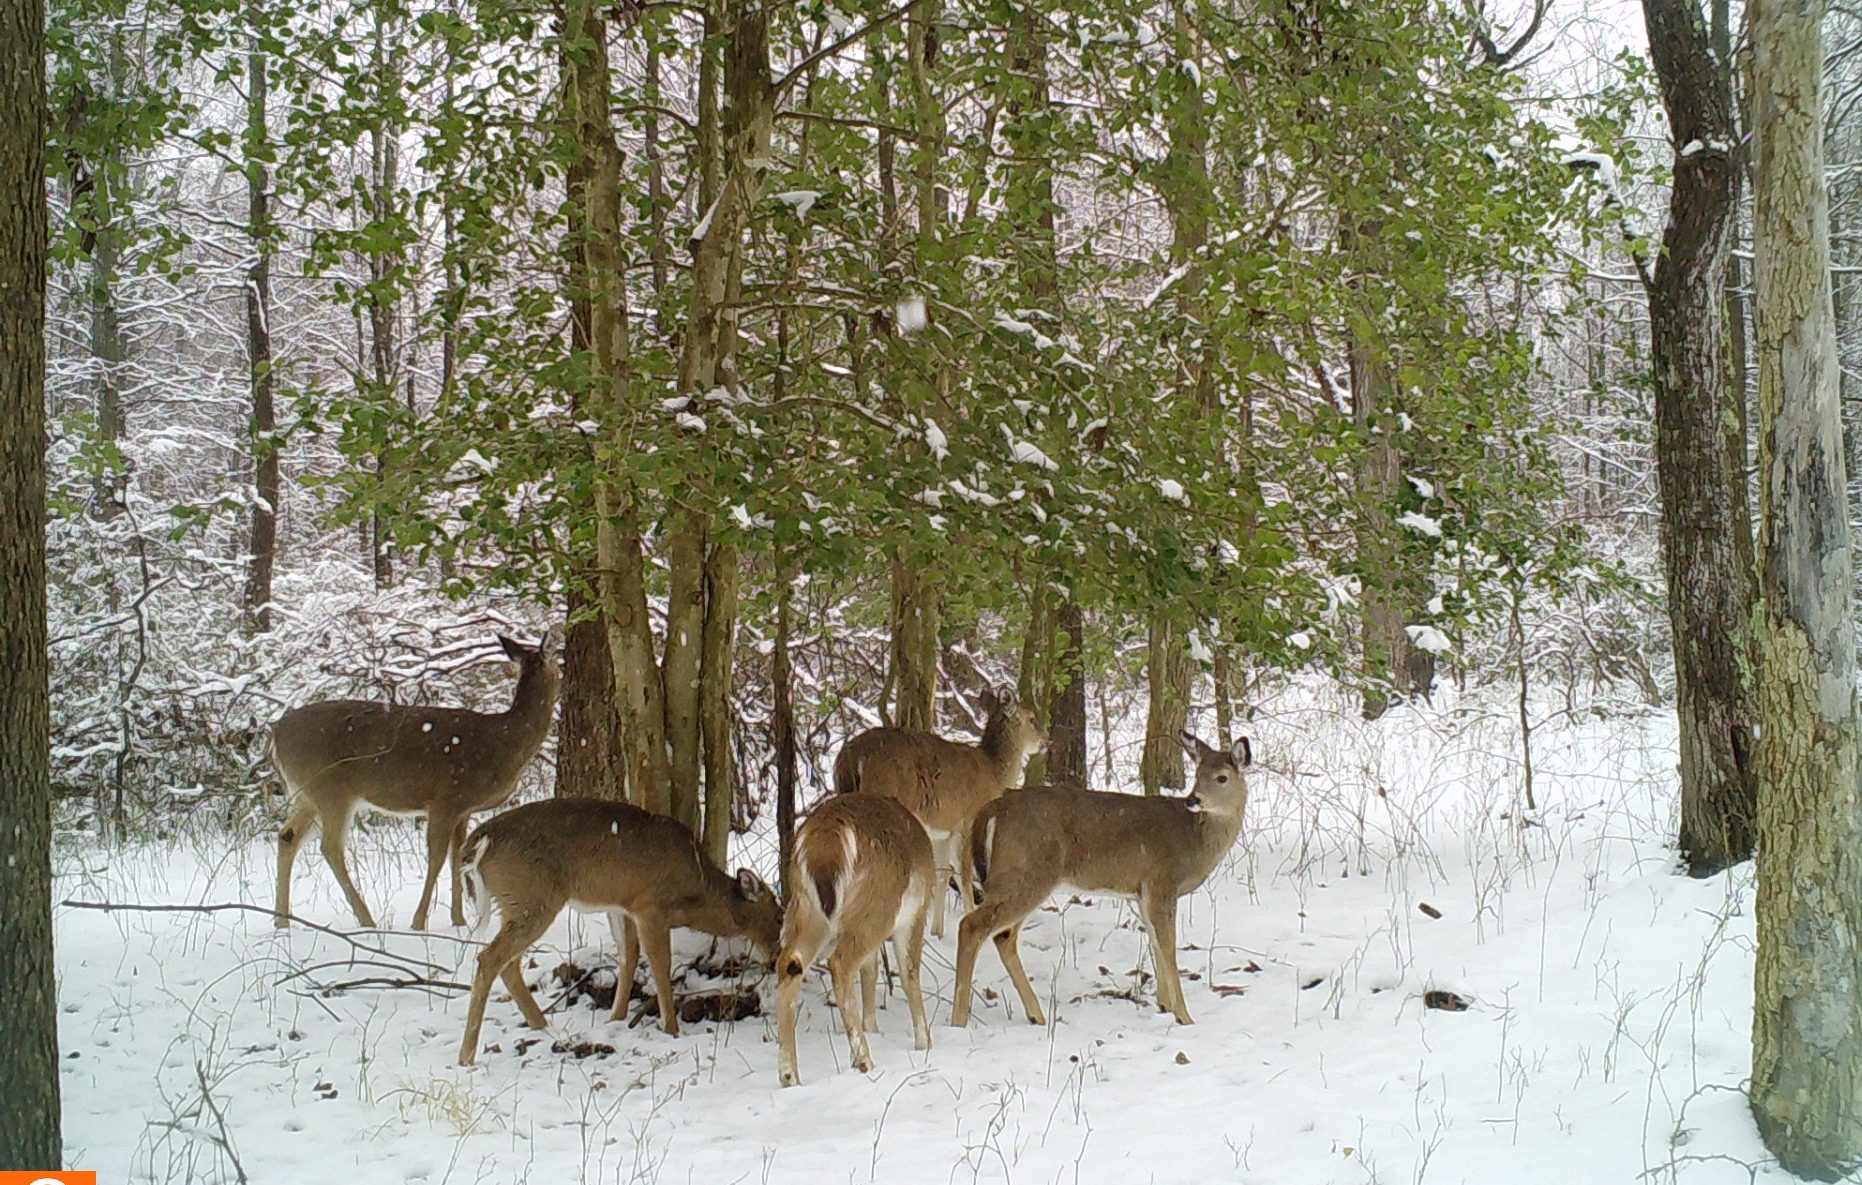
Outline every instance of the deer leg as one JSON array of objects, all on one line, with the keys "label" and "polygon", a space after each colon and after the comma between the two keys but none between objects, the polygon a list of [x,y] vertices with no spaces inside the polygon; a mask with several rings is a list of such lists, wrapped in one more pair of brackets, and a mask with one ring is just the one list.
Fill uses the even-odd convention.
[{"label": "deer leg", "polygon": [[290,921],[290,883],[296,857],[311,828],[316,822],[317,814],[315,806],[300,800],[295,806],[291,818],[278,834],[278,850],[274,924],[276,928],[288,928]]},{"label": "deer leg", "polygon": [[617,950],[617,959],[615,998],[611,1014],[611,1020],[625,1020],[637,972],[640,944],[638,930],[631,916],[620,910],[609,910],[608,917]]},{"label": "deer leg", "polygon": [[461,853],[468,834],[470,815],[461,815],[453,827],[448,850],[452,898],[452,924],[463,929],[467,924],[464,909],[464,890]]},{"label": "deer leg", "polygon": [[1185,1025],[1193,1023],[1184,998],[1176,956],[1176,896],[1166,891],[1147,891],[1141,893],[1140,904],[1150,936],[1157,972],[1158,1010],[1172,1012],[1178,1022]]},{"label": "deer leg", "polygon": [[796,1024],[800,990],[806,964],[803,960],[798,959],[778,969],[777,1006],[778,1010],[779,1080],[782,1086],[798,1085],[800,1081],[796,1049]]},{"label": "deer leg", "polygon": [[1043,1011],[1022,961],[1019,950],[1020,922],[1013,926],[996,934],[994,942],[1000,958],[1020,996],[1030,1023],[1040,1025],[1046,1023]]},{"label": "deer leg", "polygon": [[876,1033],[880,1030],[877,1018],[877,984],[880,961],[880,952],[878,948],[861,966],[859,974],[862,1003],[863,1023],[864,1031]]},{"label": "deer leg", "polygon": [[1004,928],[1008,912],[1000,900],[991,901],[986,894],[984,902],[962,918],[959,924],[952,1024],[958,1027],[966,1026],[970,1018],[972,987],[976,960],[982,942]]},{"label": "deer leg", "polygon": [[850,1045],[852,1066],[860,1073],[869,1073],[872,1069],[872,1060],[855,996],[857,975],[861,964],[843,950],[837,949],[827,962],[835,998]]},{"label": "deer leg", "polygon": [[497,934],[479,955],[459,1057],[460,1066],[474,1065],[486,1004],[492,983],[501,976],[533,1028],[545,1028],[547,1023],[523,979],[517,962],[528,948],[548,927],[554,915],[536,911],[527,913],[507,913]]},{"label": "deer leg", "polygon": [[350,876],[346,863],[345,848],[352,810],[346,806],[337,813],[322,811],[321,828],[321,849],[324,856],[345,895],[360,927],[373,930],[376,924],[372,915]]},{"label": "deer leg", "polygon": [[679,1035],[679,1021],[673,998],[671,969],[670,927],[662,923],[644,924],[633,918],[646,953],[648,964],[656,986],[662,1031],[671,1036]]},{"label": "deer leg", "polygon": [[931,916],[930,929],[933,936],[940,938],[945,936],[946,896],[949,890],[953,873],[950,845],[954,842],[958,832],[954,831],[943,838],[933,842],[934,863],[933,892],[929,903]]},{"label": "deer leg", "polygon": [[[456,824],[463,821],[463,816],[456,819],[450,812],[430,810],[426,819],[427,829],[426,833],[428,853],[427,867],[422,890],[412,922],[414,929],[424,931],[427,927],[428,916],[441,870],[445,866]],[[455,911],[459,905],[455,895]]]},{"label": "deer leg", "polygon": [[926,1015],[921,983],[922,958],[926,924],[926,911],[921,907],[908,922],[902,937],[894,935],[893,943],[900,968],[900,974],[912,1021],[915,1049],[928,1050],[931,1045],[931,1037]]}]

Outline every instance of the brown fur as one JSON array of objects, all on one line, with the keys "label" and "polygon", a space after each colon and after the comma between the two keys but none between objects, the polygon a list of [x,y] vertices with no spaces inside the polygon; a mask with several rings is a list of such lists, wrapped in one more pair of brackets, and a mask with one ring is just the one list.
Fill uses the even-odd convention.
[{"label": "brown fur", "polygon": [[675,821],[622,803],[596,800],[552,799],[520,806],[480,825],[466,844],[467,876],[496,905],[502,925],[478,958],[459,1064],[472,1065],[491,983],[501,975],[532,1028],[545,1028],[545,1019],[522,977],[519,960],[569,902],[608,911],[620,956],[613,1019],[624,1019],[640,949],[643,944],[657,991],[662,1030],[677,1036],[678,1021],[671,988],[670,930],[681,925],[719,936],[747,938],[764,958],[776,947],[783,915],[776,897],[754,873],[741,869],[734,879],[713,865],[689,831]]},{"label": "brown fur", "polygon": [[1186,798],[1160,798],[1052,787],[1028,788],[992,802],[977,816],[972,833],[972,857],[983,880],[983,899],[960,926],[953,1024],[967,1024],[975,962],[982,940],[992,938],[1032,1023],[1046,1022],[1020,958],[1017,939],[1024,919],[1060,886],[1125,895],[1137,899],[1155,955],[1159,1007],[1186,1024],[1191,1022],[1177,969],[1175,916],[1178,898],[1202,885],[1238,838],[1246,808],[1247,784],[1241,769],[1251,758],[1245,738],[1229,751],[1214,750],[1185,733],[1185,745],[1198,760],[1194,789]]},{"label": "brown fur", "polygon": [[314,823],[322,828],[322,850],[361,927],[374,927],[373,916],[349,876],[344,854],[349,823],[360,804],[393,813],[425,815],[428,827],[428,867],[413,926],[424,930],[442,863],[451,858],[454,925],[464,925],[459,853],[472,814],[501,805],[513,794],[519,776],[547,738],[553,717],[559,679],[552,634],[541,650],[530,650],[501,637],[505,652],[522,666],[510,709],[488,715],[458,708],[401,706],[351,700],[320,702],[288,711],[272,726],[271,758],[295,804],[293,814],[279,834],[275,925],[289,925],[291,875],[296,856]]},{"label": "brown fur", "polygon": [[[779,1077],[783,1085],[797,1084],[796,1020],[801,982],[808,966],[825,953],[835,998],[852,1050],[853,1065],[863,1074],[873,1067],[865,1031],[877,1031],[876,988],[879,945],[891,936],[913,1022],[916,1048],[929,1049],[930,1037],[919,980],[927,904],[932,894],[933,862],[930,840],[912,814],[896,801],[867,794],[829,798],[805,821],[797,834],[789,879],[792,891],[784,916],[777,965],[778,982]],[[856,975],[861,988],[858,1002],[854,990]]]},{"label": "brown fur", "polygon": [[842,748],[835,762],[834,778],[836,794],[863,793],[893,798],[911,811],[928,833],[939,857],[940,889],[932,906],[932,933],[943,935],[943,887],[954,871],[959,885],[970,884],[968,829],[971,818],[986,804],[1020,783],[1027,760],[1045,745],[1047,738],[1032,712],[1011,694],[994,699],[982,738],[975,745],[947,739],[932,733],[894,728],[871,729],[857,735]]}]

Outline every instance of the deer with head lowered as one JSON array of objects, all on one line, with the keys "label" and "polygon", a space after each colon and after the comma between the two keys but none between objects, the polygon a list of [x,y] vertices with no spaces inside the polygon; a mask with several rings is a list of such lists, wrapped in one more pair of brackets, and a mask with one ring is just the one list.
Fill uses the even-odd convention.
[{"label": "deer with head lowered", "polygon": [[[1032,711],[1010,690],[1000,694],[984,693],[988,715],[982,737],[975,745],[952,740],[928,732],[887,727],[860,732],[839,751],[833,771],[836,794],[859,792],[895,799],[911,811],[930,837],[937,856],[939,887],[932,902],[932,934],[944,935],[944,890],[954,870],[960,887],[972,884],[967,827],[978,810],[1021,782],[1028,759],[1045,747],[1048,738]],[[959,891],[965,908],[968,904],[968,889]]]},{"label": "deer with head lowered", "polygon": [[1059,888],[1109,893],[1136,899],[1154,954],[1159,1009],[1173,1013],[1178,1023],[1192,1024],[1176,962],[1176,912],[1179,898],[1201,887],[1229,850],[1241,831],[1249,791],[1242,771],[1251,763],[1251,747],[1244,736],[1227,751],[1212,748],[1185,731],[1181,743],[1197,763],[1193,791],[1184,798],[1165,798],[1049,787],[1023,789],[1000,798],[981,811],[973,829],[973,858],[983,887],[981,903],[962,920],[959,933],[953,1025],[967,1025],[975,962],[982,941],[991,938],[1019,994],[1030,1022],[1043,1025],[1046,1020],[1020,957],[1018,939],[1024,920]]},{"label": "deer with head lowered", "polygon": [[[805,970],[825,952],[833,993],[851,1047],[853,1067],[864,1074],[873,1068],[865,1032],[877,1031],[876,992],[879,947],[891,937],[913,1024],[916,1049],[931,1047],[920,982],[927,904],[933,892],[933,855],[929,838],[913,814],[896,801],[870,794],[830,798],[814,810],[796,834],[779,951],[775,961],[778,984],[779,1081],[785,1086],[799,1084],[795,1024]],[[856,976],[859,980],[860,1000],[854,994]]]},{"label": "deer with head lowered", "polygon": [[459,854],[472,814],[502,805],[514,793],[519,776],[549,736],[560,679],[555,652],[561,643],[555,626],[536,650],[500,635],[503,651],[521,670],[510,708],[495,714],[455,708],[405,706],[353,700],[324,701],[288,711],[272,726],[270,756],[294,803],[293,814],[279,834],[274,925],[286,927],[290,919],[290,882],[296,855],[314,825],[321,827],[321,849],[361,927],[374,928],[374,918],[348,873],[345,843],[353,816],[364,806],[387,813],[426,816],[428,857],[425,880],[413,920],[414,929],[425,929],[441,866],[451,860],[452,924],[464,926]]},{"label": "deer with head lowered", "polygon": [[524,805],[490,819],[474,831],[465,848],[466,876],[482,918],[489,902],[496,902],[501,928],[478,957],[458,1064],[473,1065],[491,982],[501,977],[531,1027],[544,1030],[548,1022],[523,978],[520,961],[527,949],[545,932],[566,904],[607,911],[620,957],[612,1019],[624,1019],[642,945],[656,986],[662,1031],[676,1036],[680,1029],[672,992],[670,930],[681,925],[723,937],[746,937],[764,959],[776,948],[783,912],[774,892],[750,869],[729,877],[706,857],[696,838],[679,822],[623,803],[589,799],[551,799]]}]

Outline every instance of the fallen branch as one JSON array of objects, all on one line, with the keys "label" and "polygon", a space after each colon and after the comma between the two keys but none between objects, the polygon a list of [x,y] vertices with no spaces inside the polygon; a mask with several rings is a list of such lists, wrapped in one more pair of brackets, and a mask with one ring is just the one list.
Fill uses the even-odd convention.
[{"label": "fallen branch", "polygon": [[[225,903],[202,905],[155,904],[96,902],[67,899],[59,903],[63,908],[108,912],[180,913],[210,914],[224,912],[242,912],[255,913],[276,919],[282,917],[297,925],[344,940],[357,950],[389,959],[398,963],[423,967],[434,973],[451,971],[449,966],[403,956],[383,947],[360,941],[351,933],[309,921],[265,907],[243,903]],[[437,938],[475,945],[484,945],[475,939],[422,932],[369,930],[362,932],[374,934],[402,934],[430,939]]]}]

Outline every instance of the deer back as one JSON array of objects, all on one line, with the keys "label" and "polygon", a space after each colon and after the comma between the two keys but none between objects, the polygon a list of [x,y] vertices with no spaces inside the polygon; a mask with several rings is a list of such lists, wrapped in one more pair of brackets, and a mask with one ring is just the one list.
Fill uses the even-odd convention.
[{"label": "deer back", "polygon": [[928,835],[910,811],[895,799],[862,793],[830,798],[814,810],[797,833],[790,877],[790,900],[784,919],[782,947],[785,952],[802,945],[818,949],[823,938],[849,940],[865,949],[893,932],[900,918],[927,898],[933,875],[933,855]]}]

